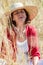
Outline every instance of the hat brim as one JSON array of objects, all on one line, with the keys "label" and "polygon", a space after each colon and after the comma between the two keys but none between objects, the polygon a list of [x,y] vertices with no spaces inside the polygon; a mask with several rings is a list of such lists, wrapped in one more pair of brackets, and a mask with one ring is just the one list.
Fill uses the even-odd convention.
[{"label": "hat brim", "polygon": [[19,9],[25,9],[28,13],[30,17],[30,20],[33,20],[36,16],[38,12],[38,8],[35,6],[23,6],[25,7],[20,7],[12,10],[8,12],[7,14],[8,16],[8,13],[10,14],[15,11]]}]

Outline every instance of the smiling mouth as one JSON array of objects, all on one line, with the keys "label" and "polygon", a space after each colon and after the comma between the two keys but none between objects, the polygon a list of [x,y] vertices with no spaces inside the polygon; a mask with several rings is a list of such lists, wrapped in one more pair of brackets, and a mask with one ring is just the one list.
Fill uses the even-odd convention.
[{"label": "smiling mouth", "polygon": [[19,19],[23,19],[23,17],[19,17]]}]

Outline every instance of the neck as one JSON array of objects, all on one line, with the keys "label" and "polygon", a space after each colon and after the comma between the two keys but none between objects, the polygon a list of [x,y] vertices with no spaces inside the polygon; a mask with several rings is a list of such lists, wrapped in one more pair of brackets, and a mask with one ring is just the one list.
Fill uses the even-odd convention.
[{"label": "neck", "polygon": [[21,30],[25,29],[24,28],[24,25],[18,25],[17,28]]}]

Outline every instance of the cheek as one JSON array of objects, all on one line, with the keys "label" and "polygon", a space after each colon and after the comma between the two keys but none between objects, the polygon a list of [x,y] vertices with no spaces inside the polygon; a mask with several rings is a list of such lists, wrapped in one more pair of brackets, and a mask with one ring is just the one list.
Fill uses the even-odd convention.
[{"label": "cheek", "polygon": [[15,16],[13,16],[13,21],[16,21],[17,19],[17,17]]},{"label": "cheek", "polygon": [[25,18],[26,20],[26,16],[25,14]]},{"label": "cheek", "polygon": [[24,12],[24,17],[26,20],[26,16],[27,17],[25,13]]}]

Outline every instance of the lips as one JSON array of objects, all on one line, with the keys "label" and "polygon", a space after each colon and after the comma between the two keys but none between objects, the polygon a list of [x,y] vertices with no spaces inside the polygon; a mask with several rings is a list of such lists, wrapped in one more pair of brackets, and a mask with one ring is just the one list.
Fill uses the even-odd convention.
[{"label": "lips", "polygon": [[23,19],[25,17],[21,16],[23,17],[19,17],[19,19]]}]

